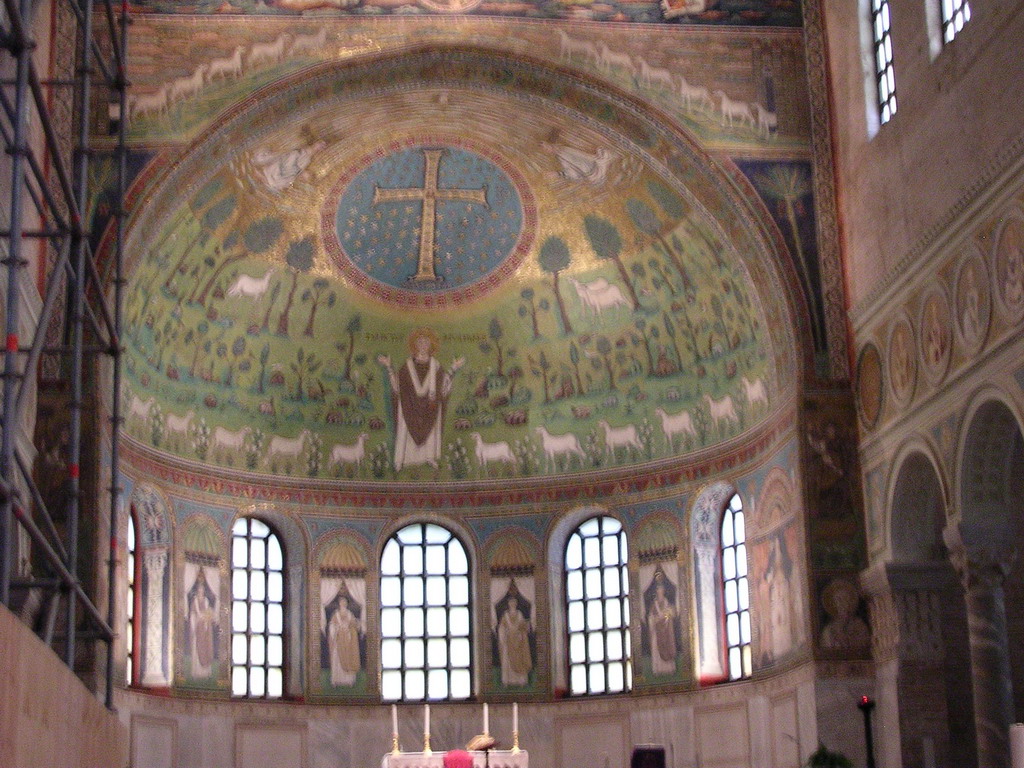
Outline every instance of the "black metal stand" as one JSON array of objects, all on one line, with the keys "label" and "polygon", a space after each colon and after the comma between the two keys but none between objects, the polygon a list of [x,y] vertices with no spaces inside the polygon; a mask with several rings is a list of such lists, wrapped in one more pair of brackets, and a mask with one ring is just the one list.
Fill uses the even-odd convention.
[{"label": "black metal stand", "polygon": [[864,719],[865,738],[867,761],[867,768],[875,768],[875,762],[873,750],[873,737],[871,723],[872,712],[877,704],[866,695],[858,701],[857,707],[862,711]]}]

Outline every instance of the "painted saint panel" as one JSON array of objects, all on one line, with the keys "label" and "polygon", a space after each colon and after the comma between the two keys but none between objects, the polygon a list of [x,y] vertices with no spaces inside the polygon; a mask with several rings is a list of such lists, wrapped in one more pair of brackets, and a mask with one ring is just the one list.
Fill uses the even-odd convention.
[{"label": "painted saint panel", "polygon": [[643,622],[641,626],[641,650],[645,664],[645,682],[653,684],[681,679],[682,668],[683,645],[680,619],[679,590],[680,578],[678,563],[674,561],[641,564],[640,572],[643,606]]},{"label": "painted saint panel", "polygon": [[326,695],[345,696],[364,694],[367,690],[366,656],[367,566],[364,553],[365,545],[345,533],[326,534],[325,541],[318,547],[317,562],[318,587],[315,595],[317,652],[315,681],[321,693]]},{"label": "painted saint panel", "polygon": [[533,574],[525,576],[509,576],[492,578],[490,588],[492,647],[492,667],[498,690],[532,688],[537,680],[536,662],[537,658],[535,615],[536,594]]}]

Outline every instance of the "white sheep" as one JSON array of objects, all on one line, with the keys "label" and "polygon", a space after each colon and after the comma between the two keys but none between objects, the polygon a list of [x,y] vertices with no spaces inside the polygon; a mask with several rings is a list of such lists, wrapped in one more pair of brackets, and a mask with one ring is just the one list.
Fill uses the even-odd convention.
[{"label": "white sheep", "polygon": [[573,454],[579,457],[582,464],[586,457],[575,434],[569,433],[562,435],[552,435],[542,426],[537,426],[535,431],[541,436],[542,446],[548,466],[555,469],[555,459],[557,455]]},{"label": "white sheep", "polygon": [[657,408],[654,413],[660,417],[662,423],[663,431],[670,445],[673,445],[673,439],[676,435],[687,434],[695,438],[697,437],[696,429],[689,411],[684,410],[676,414],[669,414],[661,408]]},{"label": "white sheep", "polygon": [[621,427],[612,428],[607,421],[601,420],[597,423],[604,430],[606,451],[610,456],[614,456],[615,452],[618,448],[634,448],[639,451],[643,451],[643,447],[639,439],[636,426],[631,424]]},{"label": "white sheep", "polygon": [[705,394],[704,398],[707,403],[711,419],[717,426],[719,422],[724,420],[738,422],[738,416],[731,395],[727,395],[718,400],[714,400],[710,396]]},{"label": "white sheep", "polygon": [[296,438],[287,438],[279,436],[275,436],[271,438],[268,444],[267,457],[269,459],[275,456],[285,456],[293,458],[297,458],[302,452],[305,440],[312,435],[308,429],[303,429]]},{"label": "white sheep", "polygon": [[768,404],[768,400],[766,388],[762,379],[758,378],[751,382],[745,377],[742,377],[742,384],[748,404],[752,406],[757,402]]},{"label": "white sheep", "polygon": [[515,457],[508,443],[504,441],[489,443],[484,441],[479,433],[473,432],[470,436],[475,440],[476,446],[476,455],[477,461],[482,471],[486,469],[487,462],[506,462],[515,463]]},{"label": "white sheep", "polygon": [[333,446],[331,453],[331,462],[338,465],[347,464],[353,464],[358,468],[365,457],[365,446],[368,436],[367,432],[361,433],[353,444],[337,444]]}]

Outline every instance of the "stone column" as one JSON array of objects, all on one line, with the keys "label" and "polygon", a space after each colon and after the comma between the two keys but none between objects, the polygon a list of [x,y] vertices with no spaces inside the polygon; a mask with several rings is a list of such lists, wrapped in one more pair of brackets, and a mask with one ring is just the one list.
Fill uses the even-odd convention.
[{"label": "stone column", "polygon": [[1003,585],[1015,558],[1015,551],[1011,543],[965,543],[959,526],[950,526],[944,532],[944,539],[952,562],[964,586],[969,633],[974,711],[978,756],[978,768],[1007,768],[1010,764],[1008,729],[1014,715],[1007,631],[1007,621]]},{"label": "stone column", "polygon": [[945,657],[941,615],[943,590],[952,582],[951,568],[946,563],[890,564],[876,566],[861,575],[861,586],[869,601],[872,631],[872,651],[877,667],[877,686],[879,705],[876,716],[880,727],[879,758],[883,768],[924,766],[926,748],[935,755],[937,765],[948,763],[950,733],[946,704],[944,668]]},{"label": "stone column", "polygon": [[146,639],[143,660],[143,673],[141,683],[145,686],[167,686],[169,682],[163,670],[163,664],[165,648],[164,609],[163,597],[166,567],[168,560],[168,551],[164,548],[143,550],[143,560],[146,582],[146,599],[142,618]]}]

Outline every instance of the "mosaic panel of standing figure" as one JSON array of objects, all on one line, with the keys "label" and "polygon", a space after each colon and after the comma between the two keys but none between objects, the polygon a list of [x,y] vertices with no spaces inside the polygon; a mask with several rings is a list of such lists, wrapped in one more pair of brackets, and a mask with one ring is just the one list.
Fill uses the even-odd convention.
[{"label": "mosaic panel of standing figure", "polygon": [[638,559],[643,618],[640,628],[640,658],[636,677],[637,685],[655,685],[682,680],[687,666],[686,662],[689,656],[683,643],[683,610],[681,606],[682,585],[678,557],[680,535],[677,523],[666,517],[659,516],[642,521],[634,535],[634,549]]},{"label": "mosaic panel of standing figure", "polygon": [[142,566],[140,639],[141,661],[140,683],[145,686],[164,687],[170,683],[170,660],[168,656],[171,584],[169,579],[171,527],[166,500],[154,489],[141,484],[133,492],[130,503],[141,537],[136,543],[136,557],[141,558]]},{"label": "mosaic panel of standing figure", "polygon": [[195,687],[214,687],[222,675],[221,655],[224,635],[222,601],[222,587],[224,583],[225,546],[223,534],[211,520],[197,515],[189,518],[183,526],[179,545],[183,555],[180,607],[181,625],[181,666],[178,671],[178,680],[182,685]]},{"label": "mosaic panel of standing figure", "polygon": [[[241,135],[222,129],[235,159],[183,185],[159,221],[139,222],[137,233],[153,226],[152,246],[141,250],[128,307],[127,431],[131,437],[190,460],[279,475],[382,481],[468,481],[478,478],[529,478],[634,466],[724,443],[759,425],[787,401],[787,309],[775,295],[766,301],[768,263],[747,256],[770,241],[746,242],[754,230],[722,192],[710,160],[671,154],[684,151],[657,137],[658,127],[629,124],[598,128],[538,99],[529,111],[485,79],[478,87],[421,87],[365,95],[369,84],[326,72],[289,98],[289,116],[282,120],[269,103]],[[254,156],[312,147],[296,164],[294,179],[272,195]],[[650,163],[647,152],[691,169],[703,165],[683,181]],[[595,109],[592,94],[565,95],[576,109]],[[365,128],[378,122],[393,127],[387,138]],[[423,125],[446,125],[446,135],[423,134]],[[588,171],[580,151],[603,161]]]},{"label": "mosaic panel of standing figure", "polygon": [[318,687],[323,694],[354,694],[365,693],[367,687],[366,668],[366,561],[362,551],[365,547],[351,539],[333,537],[320,546],[317,558],[319,582],[318,598]]},{"label": "mosaic panel of standing figure", "polygon": [[802,565],[803,559],[800,529],[796,519],[797,504],[789,475],[777,468],[769,471],[753,514],[757,532],[749,547],[752,564],[752,615],[755,642],[754,669],[765,668],[780,662],[803,645],[806,638],[806,612],[803,597],[806,579]]},{"label": "mosaic panel of standing figure", "polygon": [[536,690],[539,682],[538,670],[536,581],[535,574],[537,555],[523,540],[512,535],[504,534],[488,553],[491,650],[491,683],[495,691],[513,691]]}]

